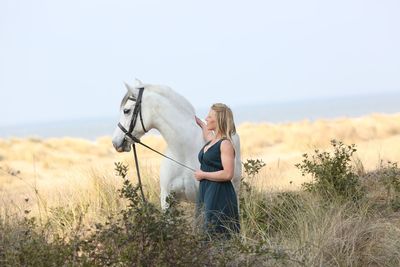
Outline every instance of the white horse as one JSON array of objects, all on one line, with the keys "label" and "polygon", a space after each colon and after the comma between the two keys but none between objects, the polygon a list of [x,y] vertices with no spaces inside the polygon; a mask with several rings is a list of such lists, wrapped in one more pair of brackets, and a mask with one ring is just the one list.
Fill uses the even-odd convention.
[{"label": "white horse", "polygon": [[[166,141],[167,145],[166,155],[185,165],[195,169],[199,169],[198,153],[205,144],[201,128],[195,123],[195,111],[193,106],[183,97],[168,87],[155,85],[143,84],[137,80],[135,86],[130,86],[126,84],[128,91],[122,101],[120,107],[120,123],[125,129],[129,129],[136,99],[138,98],[139,88],[144,88],[142,97],[141,108],[143,125],[147,131],[151,129],[156,129]],[[165,158],[162,163],[160,170],[161,206],[164,210],[167,206],[166,199],[170,193],[175,192],[178,199],[195,202],[199,186],[199,182],[195,179],[192,171],[185,168],[172,161]],[[239,196],[239,191],[241,172],[240,140],[237,133],[232,137],[235,150],[235,168],[234,175],[232,180],[237,196]],[[131,148],[131,141],[118,126],[113,135],[112,141],[113,145],[118,152],[128,152]],[[139,140],[146,132],[139,121],[135,126],[131,134]]]}]

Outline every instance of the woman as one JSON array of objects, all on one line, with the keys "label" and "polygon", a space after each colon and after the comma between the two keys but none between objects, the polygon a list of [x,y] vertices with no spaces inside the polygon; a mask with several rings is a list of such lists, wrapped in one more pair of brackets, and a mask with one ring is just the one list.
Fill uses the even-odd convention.
[{"label": "woman", "polygon": [[206,119],[207,125],[196,117],[196,123],[202,128],[204,137],[207,142],[205,146],[199,152],[198,157],[201,165],[199,170],[195,172],[194,176],[200,182],[199,193],[197,203],[197,214],[204,212],[204,230],[211,235],[220,234],[229,238],[231,232],[239,232],[240,228],[237,198],[234,188],[231,182],[234,172],[235,153],[231,138],[236,132],[233,116],[231,109],[224,104],[218,103],[212,106]]}]

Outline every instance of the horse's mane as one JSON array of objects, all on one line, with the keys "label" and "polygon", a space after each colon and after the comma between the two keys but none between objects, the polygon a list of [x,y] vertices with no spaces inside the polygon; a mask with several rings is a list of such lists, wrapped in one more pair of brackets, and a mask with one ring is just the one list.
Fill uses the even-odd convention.
[{"label": "horse's mane", "polygon": [[[195,115],[195,110],[193,106],[188,100],[178,93],[174,91],[170,88],[166,86],[154,85],[142,85],[146,88],[144,89],[155,93],[165,98],[175,106],[183,110],[186,114],[190,114]],[[123,98],[120,105],[121,109],[126,103],[130,97],[137,98],[129,91],[128,91]]]},{"label": "horse's mane", "polygon": [[152,85],[154,86],[149,86],[148,89],[166,98],[170,101],[171,101],[173,105],[180,108],[188,114],[195,114],[195,110],[193,106],[188,100],[178,93],[174,91],[170,88],[166,86],[160,86]]}]

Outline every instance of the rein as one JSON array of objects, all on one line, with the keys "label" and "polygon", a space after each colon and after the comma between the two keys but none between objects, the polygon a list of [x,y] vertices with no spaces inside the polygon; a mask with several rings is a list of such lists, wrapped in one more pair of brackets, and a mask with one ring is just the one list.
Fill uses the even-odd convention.
[{"label": "rein", "polygon": [[148,132],[145,127],[143,121],[141,109],[142,98],[144,87],[139,88],[139,93],[137,99],[130,97],[128,99],[136,101],[132,117],[130,126],[128,131],[121,123],[118,123],[118,127],[123,131],[125,135],[133,141],[132,145],[135,162],[137,173],[139,186],[141,193],[143,201],[146,202],[143,190],[140,173],[139,169],[138,160],[136,149],[136,143],[138,143],[152,151],[178,164],[183,167],[195,172],[195,169],[191,168],[160,152],[143,143],[137,138],[132,135],[133,130],[137,122],[137,117],[140,116],[141,125],[145,133]]}]

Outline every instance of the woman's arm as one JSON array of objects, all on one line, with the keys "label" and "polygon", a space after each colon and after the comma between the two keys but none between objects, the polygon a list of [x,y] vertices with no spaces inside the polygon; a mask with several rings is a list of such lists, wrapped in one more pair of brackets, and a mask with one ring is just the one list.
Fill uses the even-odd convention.
[{"label": "woman's arm", "polygon": [[213,172],[206,172],[199,170],[195,172],[195,176],[198,181],[205,179],[212,181],[220,182],[225,181],[229,181],[233,178],[234,172],[234,153],[235,155],[234,149],[232,143],[228,140],[223,140],[221,143],[221,160],[223,168],[224,169],[219,171]]},{"label": "woman's arm", "polygon": [[196,116],[195,117],[196,123],[200,126],[203,132],[203,137],[206,142],[211,141],[213,139],[214,135],[212,131],[208,130],[206,124],[200,119]]}]

